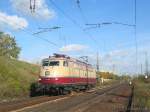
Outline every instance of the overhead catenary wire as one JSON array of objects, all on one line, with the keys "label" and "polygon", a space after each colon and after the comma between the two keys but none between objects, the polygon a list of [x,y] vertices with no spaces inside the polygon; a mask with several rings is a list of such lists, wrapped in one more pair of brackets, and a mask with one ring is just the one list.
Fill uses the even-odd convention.
[{"label": "overhead catenary wire", "polygon": [[94,27],[90,27],[84,28],[85,32],[87,30],[98,28],[100,28],[98,26],[92,26]]},{"label": "overhead catenary wire", "polygon": [[93,27],[89,27],[85,28],[85,30],[94,29],[95,28],[99,28],[104,25],[109,25],[114,24],[126,26],[131,27],[135,27],[135,25],[131,24],[124,23],[118,22],[104,22],[100,23],[92,23],[88,24],[90,23],[84,25],[88,26],[92,26]]},{"label": "overhead catenary wire", "polygon": [[58,29],[58,36],[60,41],[61,39],[62,44],[60,45],[65,46],[67,45],[66,40],[66,38],[62,30],[62,28],[66,27],[64,25],[63,26],[61,21],[60,21],[57,23],[63,27],[60,27],[60,29]]},{"label": "overhead catenary wire", "polygon": [[[34,10],[30,12],[32,13],[31,14],[36,17],[41,17],[40,12],[39,14],[40,8],[37,4],[36,6],[37,3],[37,0],[32,1],[34,0],[30,0],[30,10]],[[40,24],[37,22],[37,19],[34,19],[35,24],[39,30],[39,28],[40,28],[44,29],[41,27],[41,21]],[[47,22],[45,25],[46,26],[48,26]],[[35,6],[37,10],[35,12]],[[33,3],[32,4],[32,2],[33,2]],[[47,6],[47,8],[48,8],[48,7]],[[34,13],[33,14],[33,12],[34,12]]]},{"label": "overhead catenary wire", "polygon": [[[80,4],[81,4],[80,0],[76,0],[77,5],[83,20],[84,24],[88,23],[88,22],[83,12]],[[89,31],[88,33],[83,27],[82,29],[85,33],[86,31],[86,35],[87,33],[89,37],[90,36],[94,42],[98,45],[100,44],[95,40],[95,37],[94,39],[92,35]]]},{"label": "overhead catenary wire", "polygon": [[[61,47],[59,46],[55,43],[47,39],[43,38],[39,36],[33,35],[33,33],[34,33],[32,29],[26,28],[24,27],[20,29],[18,27],[18,30],[20,30],[33,37],[38,38],[43,41],[50,44],[51,45],[57,47]],[[11,23],[17,25],[15,26],[19,26],[21,25],[15,22]],[[7,19],[8,18],[2,17],[3,19]],[[37,26],[37,22],[35,20],[36,24]],[[33,2],[36,3],[36,0]],[[38,14],[40,16],[37,12],[36,14]],[[19,16],[21,16],[20,13]],[[33,0],[31,0],[31,1],[32,1]],[[4,22],[5,24],[5,21]],[[39,25],[38,26],[39,28]]]},{"label": "overhead catenary wire", "polygon": [[56,43],[52,42],[49,40],[41,37],[37,35],[33,35],[29,30],[22,29],[22,31],[23,31],[27,34],[32,36],[33,37],[39,38],[39,39],[48,43],[51,45],[56,46],[54,47],[59,47]]},{"label": "overhead catenary wire", "polygon": [[80,26],[80,24],[79,24],[72,18],[67,14],[59,7],[55,4],[53,0],[49,0],[52,5],[58,10],[67,18],[74,24],[81,29],[83,28]]},{"label": "overhead catenary wire", "polygon": [[80,5],[81,4],[80,0],[76,0],[76,3],[80,13],[83,20],[84,24],[89,22],[87,20],[87,18],[86,20],[85,14],[84,14]]},{"label": "overhead catenary wire", "polygon": [[41,27],[37,29],[39,29],[41,30],[32,34],[35,35],[46,32],[50,32],[50,31],[62,28],[63,27],[53,26],[55,27],[45,28],[41,28]]},{"label": "overhead catenary wire", "polygon": [[52,31],[50,30],[41,30],[32,34],[35,35],[42,33]]},{"label": "overhead catenary wire", "polygon": [[[137,30],[136,32],[137,28],[137,24],[136,26],[137,22],[136,24],[136,17],[137,19],[136,14],[136,0],[134,0],[135,4],[135,14],[134,21],[135,21],[134,25],[130,24],[123,23],[119,22],[111,22],[114,24],[118,24],[131,27],[134,27],[135,33],[134,31],[135,39],[136,53],[136,72],[137,70],[138,56],[137,57],[138,52],[137,54],[138,50],[136,49],[138,49],[137,42]],[[49,0],[51,3],[53,5],[66,17],[73,23],[83,31],[91,37],[89,33],[90,32],[86,32],[80,25],[81,24],[79,24],[67,14],[52,1],[54,0]],[[78,5],[80,3],[79,0],[78,1]],[[97,24],[99,28],[101,26]],[[95,41],[93,38],[91,39]],[[92,27],[95,28],[97,27]],[[97,44],[97,41],[96,42]]]},{"label": "overhead catenary wire", "polygon": [[77,27],[85,34],[90,37],[90,40],[91,38],[93,42],[97,44],[98,47],[99,44],[97,42],[90,33],[84,30],[80,24],[66,13],[65,14],[65,10],[64,12],[60,7],[57,6],[53,0],[49,0],[50,3],[60,12],[69,20]]},{"label": "overhead catenary wire", "polygon": [[[39,30],[39,31],[32,33],[32,35],[36,36],[35,35],[41,34],[40,33],[49,32],[56,29],[60,29],[64,27],[61,25],[61,26],[53,26],[53,27],[41,27],[41,25],[38,24],[36,20],[33,21],[37,24],[35,24]],[[48,39],[44,39],[45,42],[47,40],[47,42],[51,42],[51,41],[48,40]],[[59,47],[56,43],[52,42],[53,43],[53,45],[58,46]],[[38,16],[40,16],[38,13],[35,12],[34,14],[37,14]],[[48,26],[48,24],[45,24],[45,26]],[[60,33],[59,33],[59,37],[60,37]],[[65,39],[65,41],[67,40]],[[65,37],[64,37],[65,38]],[[66,42],[65,43],[66,43]],[[66,44],[65,44],[66,45]],[[61,47],[61,46],[60,47]]]},{"label": "overhead catenary wire", "polygon": [[62,35],[62,32],[60,28],[58,31],[59,36],[59,40],[63,41],[62,42],[62,46],[66,46],[66,40],[65,36]]},{"label": "overhead catenary wire", "polygon": [[[20,30],[28,34],[29,35],[31,35],[33,37],[39,38],[40,39],[56,47],[59,47],[56,43],[52,42],[47,39],[40,37],[36,35],[32,35],[33,34],[31,30],[29,28],[27,29],[28,28],[25,29],[25,27],[23,27],[24,29],[22,29]],[[20,26],[20,25],[14,22],[12,23],[18,26]],[[4,19],[8,19],[3,17],[2,17]],[[4,20],[4,22],[5,22],[5,21]]]},{"label": "overhead catenary wire", "polygon": [[[81,4],[80,0],[76,0],[77,5],[80,13],[83,20],[84,24],[88,24],[88,22],[84,13],[83,12],[82,7],[81,9]],[[89,36],[93,37],[91,33],[89,31],[85,31],[87,30],[97,28],[97,26],[94,26],[92,27],[82,29],[89,34],[87,35],[91,35]],[[98,41],[94,40],[96,39],[94,37],[93,40],[97,45],[99,45]],[[96,67],[98,72],[99,70],[99,64],[98,62],[96,66],[98,67]],[[101,50],[100,48],[102,47],[99,48],[98,47],[97,52]],[[101,26],[99,25],[98,25],[99,28]],[[104,41],[104,43],[105,43],[105,42]],[[105,47],[104,46],[104,48],[105,48]],[[97,61],[98,61],[98,60],[97,59]],[[101,66],[102,68],[102,65]]]},{"label": "overhead catenary wire", "polygon": [[[62,27],[58,26],[54,26],[50,28],[47,23],[46,23],[44,27],[42,27],[40,23],[40,26],[36,20],[35,18],[34,22],[37,24],[34,24],[38,27],[37,28],[39,31],[32,33],[34,36],[38,35],[38,34],[51,31],[57,29],[64,28],[61,26]],[[34,13],[32,13],[33,16],[33,14],[38,16],[41,17],[41,16],[38,12],[40,9],[38,6],[37,4],[37,8],[38,10]],[[47,40],[47,42],[50,40],[47,39],[44,39],[45,42]],[[52,44],[56,46],[56,45],[53,41]],[[35,4],[36,4],[36,3],[35,2]],[[48,7],[47,6],[47,8],[48,8]],[[46,26],[48,27],[45,27]],[[59,36],[60,36],[60,35],[59,34]],[[50,41],[50,42],[51,42],[52,41]],[[58,46],[58,45],[57,44],[57,46]]]},{"label": "overhead catenary wire", "polygon": [[137,2],[138,1],[134,0],[134,24],[129,24],[118,22],[111,22],[99,23],[93,24],[95,23],[91,24],[87,23],[89,24],[84,24],[86,25],[93,26],[91,27],[85,28],[85,30],[93,29],[98,28],[100,28],[102,24],[103,25],[116,24],[120,25],[118,24],[131,27],[135,28],[134,29],[134,33],[135,47],[136,51],[135,49],[136,54],[135,52],[136,56],[135,55],[136,59],[136,64],[135,62],[136,66],[135,64],[136,72],[137,75],[138,71],[137,73],[138,59],[138,52],[137,37],[137,14],[136,16],[137,12]]},{"label": "overhead catenary wire", "polygon": [[49,40],[41,37],[37,35],[32,35],[34,34],[29,31],[30,30],[25,29],[27,30],[23,29],[21,30],[32,36],[33,37],[39,38],[40,39],[56,47],[59,47],[56,43],[52,42]]},{"label": "overhead catenary wire", "polygon": [[133,24],[129,24],[118,22],[113,22],[114,24],[118,24],[131,27],[135,27],[135,23],[133,26]]}]

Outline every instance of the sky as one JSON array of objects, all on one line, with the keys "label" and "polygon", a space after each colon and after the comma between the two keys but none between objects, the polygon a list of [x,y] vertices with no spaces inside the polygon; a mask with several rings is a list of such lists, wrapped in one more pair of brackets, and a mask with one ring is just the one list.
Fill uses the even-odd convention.
[{"label": "sky", "polygon": [[[75,57],[85,56],[89,56],[89,62],[95,65],[96,63],[96,56],[97,52],[99,53],[100,67],[100,71],[112,71],[123,74],[127,73],[130,74],[137,73],[141,73],[141,64],[142,66],[142,71],[145,71],[145,57],[146,51],[149,60],[150,46],[150,21],[149,23],[150,17],[149,13],[150,9],[149,5],[150,1],[148,0],[137,0],[137,36],[135,40],[134,27],[117,24],[102,25],[99,27],[90,29],[91,26],[85,24],[96,24],[106,22],[116,22],[133,25],[135,24],[135,11],[134,0],[79,0],[80,4],[78,5],[76,0],[35,0],[35,12],[31,12],[30,8],[30,0],[0,0],[0,30],[9,34],[16,38],[17,43],[22,49],[20,54],[19,59],[35,63],[36,62],[54,53],[58,53],[65,54]],[[39,27],[40,28],[51,28],[55,26],[61,27],[60,29],[56,29],[38,34],[33,34],[40,31]],[[137,41],[137,54],[136,51],[136,39]],[[33,4],[34,0],[31,0]],[[135,60],[137,55],[137,61]]]}]

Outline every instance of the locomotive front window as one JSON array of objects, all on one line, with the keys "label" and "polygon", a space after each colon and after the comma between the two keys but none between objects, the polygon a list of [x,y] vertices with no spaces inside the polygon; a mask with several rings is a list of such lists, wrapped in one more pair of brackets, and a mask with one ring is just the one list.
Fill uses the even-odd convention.
[{"label": "locomotive front window", "polygon": [[49,61],[44,61],[42,65],[44,66],[48,66],[49,65]]},{"label": "locomotive front window", "polygon": [[49,66],[59,66],[59,61],[51,61],[49,64]]}]

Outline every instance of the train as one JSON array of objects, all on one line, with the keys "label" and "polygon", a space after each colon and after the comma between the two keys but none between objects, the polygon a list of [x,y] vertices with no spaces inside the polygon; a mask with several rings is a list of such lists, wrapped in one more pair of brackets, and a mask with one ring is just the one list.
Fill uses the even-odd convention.
[{"label": "train", "polygon": [[63,54],[56,54],[56,52],[53,56],[49,56],[49,57],[42,60],[41,68],[40,73],[39,79],[37,84],[31,87],[31,96],[36,93],[40,91],[40,92],[49,93],[64,94],[69,93],[72,91],[78,91],[90,89],[96,85],[96,71],[92,66],[92,65],[87,63],[87,62],[76,59]]}]

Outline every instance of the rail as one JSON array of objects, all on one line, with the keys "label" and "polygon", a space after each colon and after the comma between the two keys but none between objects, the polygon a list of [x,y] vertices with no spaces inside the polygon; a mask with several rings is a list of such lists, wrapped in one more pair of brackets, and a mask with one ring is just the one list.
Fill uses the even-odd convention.
[{"label": "rail", "polygon": [[132,86],[131,93],[131,95],[130,95],[128,104],[126,112],[131,112],[132,110],[132,105],[134,93],[134,86]]}]

